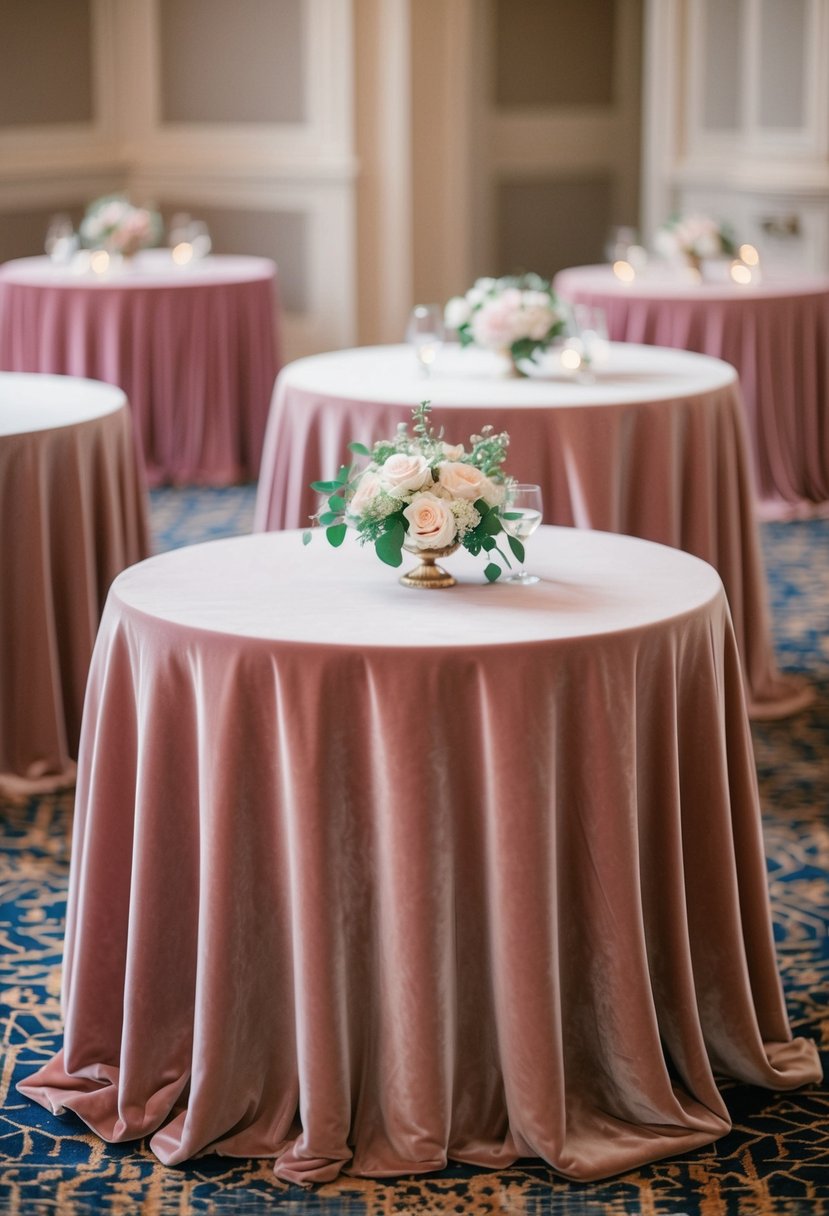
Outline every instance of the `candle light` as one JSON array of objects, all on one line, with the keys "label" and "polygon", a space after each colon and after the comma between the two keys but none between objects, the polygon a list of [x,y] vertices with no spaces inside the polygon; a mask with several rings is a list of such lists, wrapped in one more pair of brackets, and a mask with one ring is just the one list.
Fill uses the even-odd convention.
[{"label": "candle light", "polygon": [[110,265],[110,254],[105,250],[94,250],[90,257],[90,265],[93,272],[100,275],[106,274]]},{"label": "candle light", "polygon": [[193,259],[194,252],[193,245],[188,242],[180,242],[173,247],[171,254],[173,261],[179,265],[184,265]]},{"label": "candle light", "polygon": [[751,284],[753,276],[750,267],[741,261],[736,260],[731,264],[730,271],[731,278],[734,282],[743,285]]},{"label": "candle light", "polygon": [[739,259],[746,265],[750,267],[759,266],[759,254],[756,248],[750,244],[743,244],[739,247],[738,254]]},{"label": "candle light", "polygon": [[633,265],[629,262],[625,260],[618,260],[614,262],[612,267],[614,275],[622,282],[630,282],[634,280],[636,276],[636,272]]},{"label": "candle light", "polygon": [[570,339],[565,345],[561,352],[560,358],[563,367],[568,371],[578,371],[582,364],[583,360],[580,348],[581,344],[578,339]]}]

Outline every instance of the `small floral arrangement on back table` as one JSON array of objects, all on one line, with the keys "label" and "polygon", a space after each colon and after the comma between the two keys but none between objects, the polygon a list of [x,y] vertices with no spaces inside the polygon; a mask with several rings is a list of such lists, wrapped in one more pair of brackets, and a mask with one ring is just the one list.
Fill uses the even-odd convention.
[{"label": "small floral arrangement on back table", "polygon": [[683,258],[697,267],[702,260],[725,255],[732,256],[736,253],[736,244],[730,229],[707,216],[699,214],[691,214],[684,217],[675,215],[658,229],[655,239],[655,246],[658,253],[667,258]]},{"label": "small floral arrangement on back table", "polygon": [[103,249],[129,258],[141,249],[157,244],[161,239],[163,227],[160,215],[148,208],[134,206],[124,195],[111,195],[97,199],[89,205],[78,230],[85,248]]},{"label": "small floral arrangement on back table", "polygon": [[533,273],[518,276],[478,279],[464,296],[454,297],[447,302],[444,312],[445,325],[457,331],[461,347],[474,345],[506,354],[511,360],[514,373],[523,374],[517,361],[534,357],[546,349],[565,327],[567,317],[565,309],[552,291],[550,282]]},{"label": "small floral arrangement on back table", "polygon": [[[525,557],[522,543],[505,531],[502,520],[511,518],[505,506],[510,480],[502,470],[510,438],[506,432],[496,434],[490,426],[470,438],[470,450],[445,442],[443,428],[436,432],[430,421],[431,404],[425,401],[413,409],[411,434],[407,423],[401,423],[394,438],[375,443],[371,449],[357,442],[348,445],[351,451],[370,460],[363,468],[343,465],[333,481],[312,482],[312,489],[327,496],[327,505],[314,516],[316,522],[325,527],[328,541],[336,547],[342,544],[349,525],[356,529],[360,544],[372,544],[379,559],[392,567],[400,567],[404,547],[415,554],[449,550],[459,545],[488,560],[483,573],[492,582],[502,574],[502,566],[511,566],[509,554],[498,543],[505,537],[511,554],[521,563]],[[435,585],[451,585],[452,580],[442,583],[425,578]],[[307,544],[312,534],[307,530],[302,539]]]}]

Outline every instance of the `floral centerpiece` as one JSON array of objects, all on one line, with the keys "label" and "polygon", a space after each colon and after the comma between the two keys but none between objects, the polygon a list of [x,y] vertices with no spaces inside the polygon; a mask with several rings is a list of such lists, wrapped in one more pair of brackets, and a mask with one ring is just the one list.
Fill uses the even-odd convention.
[{"label": "floral centerpiece", "polygon": [[161,237],[162,227],[160,216],[150,209],[136,207],[123,195],[110,195],[96,200],[88,206],[79,230],[81,239],[86,248],[101,249],[129,258],[141,249],[157,244]]},{"label": "floral centerpiece", "polygon": [[[355,528],[360,544],[372,544],[379,559],[394,568],[402,564],[404,549],[421,557],[421,565],[401,578],[403,585],[432,588],[452,586],[455,580],[435,564],[435,558],[448,555],[460,545],[486,560],[484,575],[493,582],[511,562],[499,541],[505,536],[510,553],[521,563],[525,553],[521,541],[505,532],[502,520],[511,518],[504,505],[510,480],[502,470],[510,437],[487,427],[469,439],[470,448],[445,442],[442,428],[436,432],[430,421],[430,402],[423,402],[413,410],[411,434],[407,423],[401,423],[394,438],[375,443],[371,449],[357,442],[349,444],[349,450],[369,460],[362,468],[344,464],[333,481],[312,482],[312,489],[327,496],[327,504],[313,519],[325,528],[328,541],[336,547],[342,544],[349,526]],[[306,544],[312,536],[308,530],[303,537]]]},{"label": "floral centerpiece", "polygon": [[693,269],[699,271],[703,259],[735,254],[736,245],[729,229],[708,216],[697,214],[692,214],[685,217],[673,217],[658,229],[655,240],[656,251],[668,259],[683,259]]},{"label": "floral centerpiece", "polygon": [[520,276],[478,279],[464,296],[452,297],[445,306],[444,317],[447,327],[456,330],[461,346],[475,345],[503,353],[509,357],[513,374],[523,374],[518,362],[543,352],[565,327],[566,311],[553,292],[549,282],[534,273]]}]

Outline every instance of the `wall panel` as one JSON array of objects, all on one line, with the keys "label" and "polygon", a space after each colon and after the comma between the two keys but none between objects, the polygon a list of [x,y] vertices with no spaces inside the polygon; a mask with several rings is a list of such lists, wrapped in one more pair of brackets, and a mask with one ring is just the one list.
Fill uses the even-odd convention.
[{"label": "wall panel", "polygon": [[615,0],[580,0],[576,3],[557,0],[495,0],[495,37],[497,49],[494,84],[495,104],[499,107],[532,106],[610,105],[613,101],[614,87]]},{"label": "wall panel", "polygon": [[497,262],[494,273],[509,274],[532,270],[548,277],[569,266],[602,261],[608,229],[612,221],[613,180],[608,174],[598,173],[582,177],[553,177],[501,180],[497,194]]},{"label": "wall panel", "polygon": [[160,70],[160,119],[166,123],[295,123],[307,119],[303,73],[305,37],[302,0],[234,0],[231,7],[226,0],[163,0],[158,11]]},{"label": "wall panel", "polygon": [[291,312],[305,313],[310,305],[309,281],[305,271],[309,254],[309,216],[301,211],[266,210],[228,206],[205,205],[186,198],[166,199],[163,212],[166,223],[176,211],[189,212],[194,219],[202,220],[207,224],[212,240],[214,254],[245,254],[268,257],[277,262],[279,273],[279,295],[281,306]]},{"label": "wall panel", "polygon": [[92,16],[90,0],[19,0],[0,4],[0,127],[61,125],[91,122],[93,114]]}]

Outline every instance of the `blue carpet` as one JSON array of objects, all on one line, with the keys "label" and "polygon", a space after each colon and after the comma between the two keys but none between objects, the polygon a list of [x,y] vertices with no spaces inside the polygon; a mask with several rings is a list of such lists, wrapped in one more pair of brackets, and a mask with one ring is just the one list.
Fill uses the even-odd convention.
[{"label": "blue carpet", "polygon": [[[60,969],[72,811],[72,796],[65,793],[3,808],[0,848],[0,940],[2,944],[0,1120],[0,1212],[22,1216],[186,1216],[190,1213],[311,1216],[392,1216],[397,1213],[548,1216],[801,1216],[829,1216],[829,1095],[824,1087],[782,1095],[730,1083],[723,1092],[735,1124],[731,1133],[709,1148],[601,1183],[572,1185],[536,1162],[523,1162],[498,1174],[457,1167],[427,1178],[380,1181],[343,1179],[309,1192],[274,1181],[269,1161],[236,1161],[210,1156],[175,1169],[163,1168],[144,1144],[102,1145],[74,1116],[59,1119],[18,1097],[13,1084],[56,1050],[60,1042]],[[777,649],[784,668],[808,672],[819,692],[815,705],[794,719],[755,725],[754,738],[761,789],[778,957],[793,1028],[819,1042],[829,1066],[829,934],[829,521],[799,521],[762,527]],[[156,490],[152,496],[153,526],[158,550],[250,530],[255,488],[247,486],[221,490]]]}]

